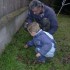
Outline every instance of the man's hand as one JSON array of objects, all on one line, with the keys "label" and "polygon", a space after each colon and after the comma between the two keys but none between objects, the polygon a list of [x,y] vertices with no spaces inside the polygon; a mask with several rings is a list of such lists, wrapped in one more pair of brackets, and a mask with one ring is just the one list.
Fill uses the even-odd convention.
[{"label": "man's hand", "polygon": [[27,43],[25,46],[24,44],[24,48],[28,48],[28,47]]},{"label": "man's hand", "polygon": [[24,28],[27,28],[28,24],[27,21],[24,25]]},{"label": "man's hand", "polygon": [[37,57],[41,56],[41,54],[39,53],[37,53],[36,56]]}]

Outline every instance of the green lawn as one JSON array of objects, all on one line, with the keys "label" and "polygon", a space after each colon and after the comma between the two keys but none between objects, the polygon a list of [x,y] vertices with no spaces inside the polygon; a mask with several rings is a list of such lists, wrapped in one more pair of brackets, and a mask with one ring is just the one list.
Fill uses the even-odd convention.
[{"label": "green lawn", "polygon": [[55,56],[51,61],[52,62],[47,62],[44,64],[35,64],[31,63],[32,61],[35,57],[35,55],[34,48],[24,49],[24,44],[32,38],[29,34],[29,33],[23,30],[23,28],[20,29],[19,32],[16,33],[11,42],[6,48],[2,55],[0,57],[0,70],[70,70],[70,16],[63,15],[59,15],[61,16],[58,16],[59,28],[55,35],[54,36],[56,40],[57,44],[57,50]]}]

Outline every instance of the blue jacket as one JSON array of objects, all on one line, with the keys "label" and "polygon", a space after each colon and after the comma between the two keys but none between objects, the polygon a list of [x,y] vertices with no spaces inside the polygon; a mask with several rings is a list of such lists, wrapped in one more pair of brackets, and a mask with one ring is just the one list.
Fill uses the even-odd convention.
[{"label": "blue jacket", "polygon": [[[49,37],[50,36],[46,35],[45,31],[41,30],[33,37],[33,39],[26,44],[29,46],[35,46],[36,53],[37,52],[38,52],[43,55],[45,56],[50,50],[52,47],[52,43],[55,45],[54,39]],[[48,33],[48,32],[47,31],[47,33]],[[51,35],[51,34],[50,33],[50,35]]]},{"label": "blue jacket", "polygon": [[42,24],[41,20],[44,18],[48,18],[48,19],[50,23],[50,29],[47,31],[51,34],[52,34],[56,33],[54,32],[57,31],[58,26],[57,19],[56,15],[53,9],[45,5],[43,7],[43,13],[38,15],[34,14],[31,10],[29,10],[27,22],[30,23],[35,20],[37,22],[41,24]]}]

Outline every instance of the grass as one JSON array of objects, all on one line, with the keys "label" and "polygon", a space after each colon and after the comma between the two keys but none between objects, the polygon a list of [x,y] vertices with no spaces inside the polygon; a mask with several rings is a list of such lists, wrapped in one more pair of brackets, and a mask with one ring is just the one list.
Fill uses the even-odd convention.
[{"label": "grass", "polygon": [[35,57],[35,55],[34,48],[24,49],[24,47],[23,47],[25,43],[31,39],[33,38],[29,35],[29,33],[27,32],[22,28],[16,33],[11,42],[5,49],[5,50],[0,57],[0,70],[70,70],[70,16],[63,15],[59,15],[58,18],[59,25],[59,29],[58,30],[54,36],[57,43],[57,50],[55,56],[51,61],[52,62],[47,62],[44,64],[35,64],[31,63],[32,61]]}]

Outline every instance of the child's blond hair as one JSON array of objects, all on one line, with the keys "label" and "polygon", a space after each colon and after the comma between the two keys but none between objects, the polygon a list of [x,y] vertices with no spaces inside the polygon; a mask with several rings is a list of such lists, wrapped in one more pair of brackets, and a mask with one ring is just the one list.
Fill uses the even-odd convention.
[{"label": "child's blond hair", "polygon": [[28,26],[27,30],[30,32],[36,32],[37,33],[40,29],[39,24],[37,22],[33,22]]}]

